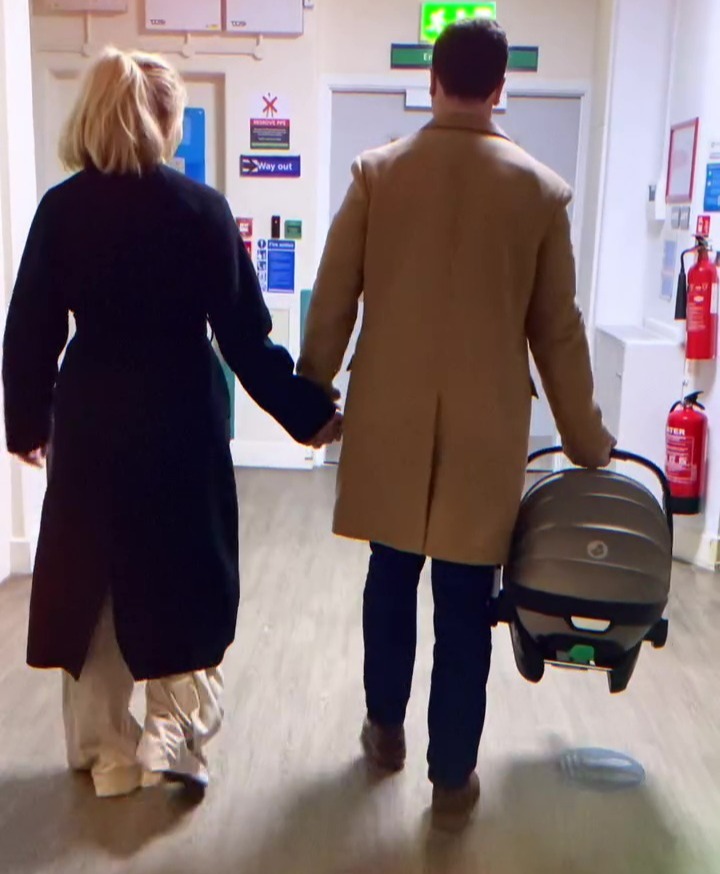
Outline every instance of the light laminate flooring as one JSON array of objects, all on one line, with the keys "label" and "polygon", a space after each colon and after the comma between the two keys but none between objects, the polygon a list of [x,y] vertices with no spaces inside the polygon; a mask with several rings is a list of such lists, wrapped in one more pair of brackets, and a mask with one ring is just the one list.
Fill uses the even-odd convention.
[{"label": "light laminate flooring", "polygon": [[[368,552],[363,545],[334,540],[329,533],[334,481],[329,471],[312,474],[244,472],[237,477],[241,497],[243,593],[237,640],[227,659],[227,723],[210,750],[214,781],[203,805],[193,809],[165,790],[148,790],[123,800],[97,801],[86,779],[65,772],[58,676],[23,667],[29,582],[15,579],[0,587],[0,874],[415,874],[720,874],[720,577],[678,567],[675,574],[670,645],[662,652],[646,649],[627,694],[610,697],[604,676],[551,671],[537,688],[522,681],[514,666],[507,628],[497,630],[487,729],[481,753],[482,808],[476,824],[460,839],[441,838],[428,831],[429,786],[425,776],[425,715],[432,655],[432,604],[426,579],[421,591],[419,656],[408,722],[409,760],[406,772],[383,782],[372,781],[359,758],[358,733],[363,715],[361,601]],[[569,783],[557,763],[564,750],[587,746],[611,748],[635,756],[648,771],[645,786],[621,792],[598,791]]]}]

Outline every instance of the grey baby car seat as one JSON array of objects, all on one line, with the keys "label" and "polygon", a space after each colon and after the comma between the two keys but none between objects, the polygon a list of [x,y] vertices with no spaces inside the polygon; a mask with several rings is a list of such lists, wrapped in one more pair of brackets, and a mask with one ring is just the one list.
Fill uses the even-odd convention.
[{"label": "grey baby car seat", "polygon": [[[668,623],[663,617],[668,602],[672,564],[673,526],[669,489],[663,471],[642,457],[617,451],[613,459],[643,466],[657,477],[663,489],[664,508],[649,490],[635,480],[613,471],[568,469],[546,475],[527,491],[521,506],[508,563],[504,571],[498,618],[509,624],[516,661],[520,673],[531,682],[541,681],[546,664],[607,671],[612,694],[626,690],[645,640],[660,649],[667,641]],[[529,465],[540,458],[563,452],[555,447],[530,455]]]}]

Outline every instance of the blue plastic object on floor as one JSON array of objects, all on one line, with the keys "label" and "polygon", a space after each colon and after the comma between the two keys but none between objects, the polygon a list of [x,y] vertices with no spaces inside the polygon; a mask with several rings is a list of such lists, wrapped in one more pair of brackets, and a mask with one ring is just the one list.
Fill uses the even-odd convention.
[{"label": "blue plastic object on floor", "polygon": [[575,750],[569,750],[561,754],[559,763],[565,777],[573,782],[602,791],[616,791],[633,788],[642,785],[646,778],[646,773],[641,764],[625,754],[605,749],[584,748]]}]

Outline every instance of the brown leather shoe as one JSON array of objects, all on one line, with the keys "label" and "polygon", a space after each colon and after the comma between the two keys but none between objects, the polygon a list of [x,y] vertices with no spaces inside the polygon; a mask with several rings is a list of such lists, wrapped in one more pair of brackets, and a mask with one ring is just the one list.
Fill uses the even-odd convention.
[{"label": "brown leather shoe", "polygon": [[382,771],[397,772],[404,768],[406,756],[405,732],[403,726],[386,727],[377,725],[366,719],[361,734],[361,741],[367,760],[374,766]]},{"label": "brown leather shoe", "polygon": [[435,786],[433,790],[432,809],[432,824],[435,829],[450,832],[458,832],[463,830],[469,823],[480,797],[480,784],[478,775],[473,773],[464,787],[453,790]]}]

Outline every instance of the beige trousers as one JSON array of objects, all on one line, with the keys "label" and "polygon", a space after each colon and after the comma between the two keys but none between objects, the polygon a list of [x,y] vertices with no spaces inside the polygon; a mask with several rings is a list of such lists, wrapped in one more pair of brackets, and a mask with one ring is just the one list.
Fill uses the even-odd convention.
[{"label": "beige trousers", "polygon": [[208,774],[204,746],[218,731],[222,723],[223,711],[220,701],[223,689],[222,675],[219,668],[148,681],[146,685],[146,714],[143,729],[130,712],[130,703],[135,683],[119,648],[115,632],[112,607],[109,601],[102,610],[79,681],[63,673],[63,708],[68,759],[71,769],[91,771],[98,797],[107,797],[127,794],[143,786],[157,785],[165,774],[174,774],[207,786]]}]

